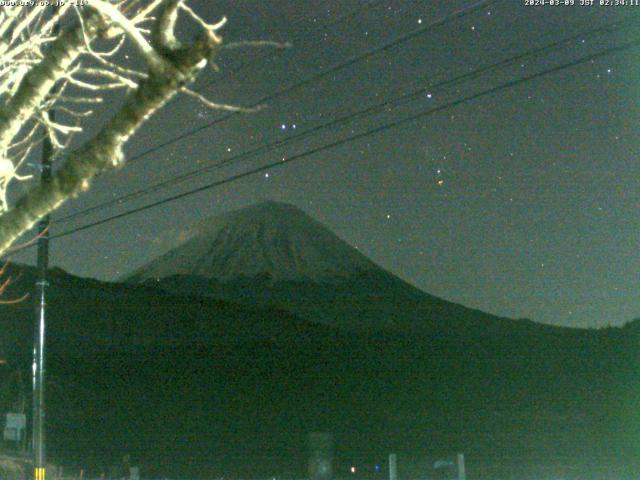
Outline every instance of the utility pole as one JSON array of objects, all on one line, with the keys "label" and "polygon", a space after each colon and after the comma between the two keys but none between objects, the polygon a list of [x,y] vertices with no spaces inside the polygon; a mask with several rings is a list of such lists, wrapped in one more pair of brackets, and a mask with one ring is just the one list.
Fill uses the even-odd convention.
[{"label": "utility pole", "polygon": [[457,475],[458,480],[466,480],[465,460],[464,455],[463,453],[458,453],[457,456],[457,465],[458,477]]},{"label": "utility pole", "polygon": [[315,432],[308,434],[307,438],[309,451],[309,463],[308,467],[309,476],[309,480],[333,480],[333,438],[332,434]]},{"label": "utility pole", "polygon": [[[47,275],[49,251],[49,232],[50,218],[47,214],[38,224],[37,257],[37,272],[36,291],[37,295],[36,312],[36,320],[34,326],[33,371],[33,413],[32,420],[34,480],[45,480],[46,470],[45,413],[45,351],[46,303]],[[49,135],[45,134],[42,146],[40,180],[42,184],[50,183],[52,174],[51,167],[53,152],[53,144]],[[50,121],[55,121],[55,112],[52,108],[48,113]],[[56,24],[53,29],[54,36],[60,32],[59,24]]]},{"label": "utility pole", "polygon": [[[36,290],[37,294],[36,317],[34,332],[33,367],[33,415],[32,420],[33,444],[34,480],[45,480],[45,466],[46,460],[45,437],[45,352],[46,303],[47,275],[49,249],[49,229],[50,219],[48,214],[38,223],[37,264],[37,275]],[[51,181],[51,160],[53,152],[53,146],[48,134],[43,141],[41,164],[41,182],[46,183]],[[54,112],[50,110],[49,117],[53,122],[55,118]]]},{"label": "utility pole", "polygon": [[396,480],[398,479],[397,468],[397,455],[393,453],[389,455],[389,480]]}]

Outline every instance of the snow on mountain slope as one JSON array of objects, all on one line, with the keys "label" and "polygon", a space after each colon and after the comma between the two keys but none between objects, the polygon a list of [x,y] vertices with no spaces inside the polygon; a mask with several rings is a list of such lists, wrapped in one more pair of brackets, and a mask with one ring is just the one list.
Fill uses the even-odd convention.
[{"label": "snow on mountain slope", "polygon": [[305,280],[320,281],[336,277],[341,278],[381,269],[366,257],[302,211],[292,205],[270,201],[207,219],[188,231],[183,243],[134,272],[126,280],[134,282],[163,278],[174,275],[188,275],[223,281],[262,276],[267,276],[273,281],[298,281]]}]

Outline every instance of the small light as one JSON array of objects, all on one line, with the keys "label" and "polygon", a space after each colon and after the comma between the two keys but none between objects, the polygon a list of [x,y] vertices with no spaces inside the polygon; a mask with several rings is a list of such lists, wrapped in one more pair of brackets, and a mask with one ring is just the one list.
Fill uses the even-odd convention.
[{"label": "small light", "polygon": [[269,173],[265,173],[264,177],[265,175],[265,178],[269,178]]},{"label": "small light", "polygon": [[355,466],[351,466],[350,471],[353,474],[357,473],[356,472],[356,468]]},{"label": "small light", "polygon": [[422,19],[420,19],[422,18],[418,19],[417,23],[420,24],[422,24]]},{"label": "small light", "polygon": [[432,94],[431,93],[427,93],[427,98],[430,99],[432,98]]},{"label": "small light", "polygon": [[286,124],[281,124],[281,129],[284,130],[286,129]]}]

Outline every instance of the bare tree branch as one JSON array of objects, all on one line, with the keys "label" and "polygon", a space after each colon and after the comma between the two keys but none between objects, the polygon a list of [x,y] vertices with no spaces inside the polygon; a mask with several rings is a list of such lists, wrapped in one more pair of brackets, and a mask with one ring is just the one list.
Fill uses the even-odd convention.
[{"label": "bare tree branch", "polygon": [[226,111],[235,112],[251,113],[256,112],[262,109],[262,106],[254,107],[243,107],[225,104],[216,103],[211,101],[199,93],[185,87],[182,87],[180,91],[196,99],[208,108]]},{"label": "bare tree branch", "polygon": [[264,40],[258,40],[256,41],[239,41],[226,44],[221,47],[221,49],[227,50],[231,49],[242,48],[270,47],[271,48],[282,49],[289,48],[293,45],[288,42],[283,43],[274,41]]},{"label": "bare tree branch", "polygon": [[[57,208],[68,199],[87,189],[92,179],[103,171],[120,166],[124,161],[122,147],[136,130],[152,115],[197,75],[205,66],[221,42],[219,37],[209,31],[190,46],[176,49],[166,49],[163,53],[162,68],[158,69],[151,65],[146,79],[142,79],[135,90],[127,97],[122,107],[103,127],[94,137],[77,150],[71,153],[66,161],[55,173],[50,182],[34,187],[18,201],[14,207],[0,217],[0,254],[7,250],[20,235],[32,228],[40,218]],[[79,46],[82,42],[81,33],[76,40]],[[175,22],[164,22],[170,26]]]},{"label": "bare tree branch", "polygon": [[[140,126],[177,93],[185,93],[208,107],[236,112],[253,112],[261,108],[247,108],[214,102],[187,87],[207,65],[214,67],[213,56],[223,46],[218,31],[227,21],[224,17],[217,23],[209,24],[183,0],[91,0],[85,8],[71,7],[68,2],[51,15],[44,7],[25,9],[9,7],[0,10],[0,255],[11,250],[11,245],[40,219],[88,188],[96,175],[124,164],[123,147]],[[33,186],[11,207],[7,203],[7,189],[12,181],[25,181],[32,177],[18,172],[44,134],[52,140],[54,159],[65,158],[48,182]],[[71,152],[67,150],[74,136],[82,131],[82,121],[94,112],[104,100],[105,91],[123,90],[123,103],[97,133]],[[202,31],[197,40],[183,45],[176,36],[176,25],[181,15],[193,22]],[[232,44],[230,48],[250,46],[283,48],[289,45],[265,41]],[[60,31],[53,26],[63,17],[65,27]],[[57,118],[48,114],[53,108],[62,114]],[[131,50],[136,60],[128,61]]]},{"label": "bare tree branch", "polygon": [[[20,130],[23,124],[32,116],[34,112],[49,93],[55,82],[64,74],[81,52],[84,44],[84,38],[79,24],[74,28],[67,30],[56,39],[46,57],[26,74],[22,80],[16,92],[4,106],[0,107],[0,152],[5,151],[8,146]],[[93,17],[89,23],[90,33],[96,34],[97,30],[97,22]]]}]

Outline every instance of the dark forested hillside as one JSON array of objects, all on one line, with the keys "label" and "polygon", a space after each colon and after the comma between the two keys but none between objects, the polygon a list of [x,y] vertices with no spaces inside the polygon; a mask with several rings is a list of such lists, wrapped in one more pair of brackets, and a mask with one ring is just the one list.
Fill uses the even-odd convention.
[{"label": "dark forested hillside", "polygon": [[[77,278],[58,271],[51,274],[48,346],[49,443],[51,455],[63,463],[85,466],[92,471],[102,470],[128,452],[151,475],[304,475],[305,433],[318,430],[334,432],[339,458],[366,458],[373,462],[392,451],[427,452],[466,451],[471,467],[493,458],[527,458],[537,462],[570,460],[583,465],[614,456],[626,467],[637,461],[637,443],[638,373],[638,335],[637,322],[620,329],[594,331],[553,328],[513,320],[508,329],[440,328],[420,333],[378,329],[368,333],[310,321],[277,308],[254,308],[204,297],[169,294],[157,288],[107,283]],[[33,304],[30,300],[18,305],[1,307],[2,344],[8,363],[1,367],[7,387],[16,369],[21,369],[28,388]],[[22,276],[9,294],[26,291],[34,281],[32,269],[21,266]]]}]

